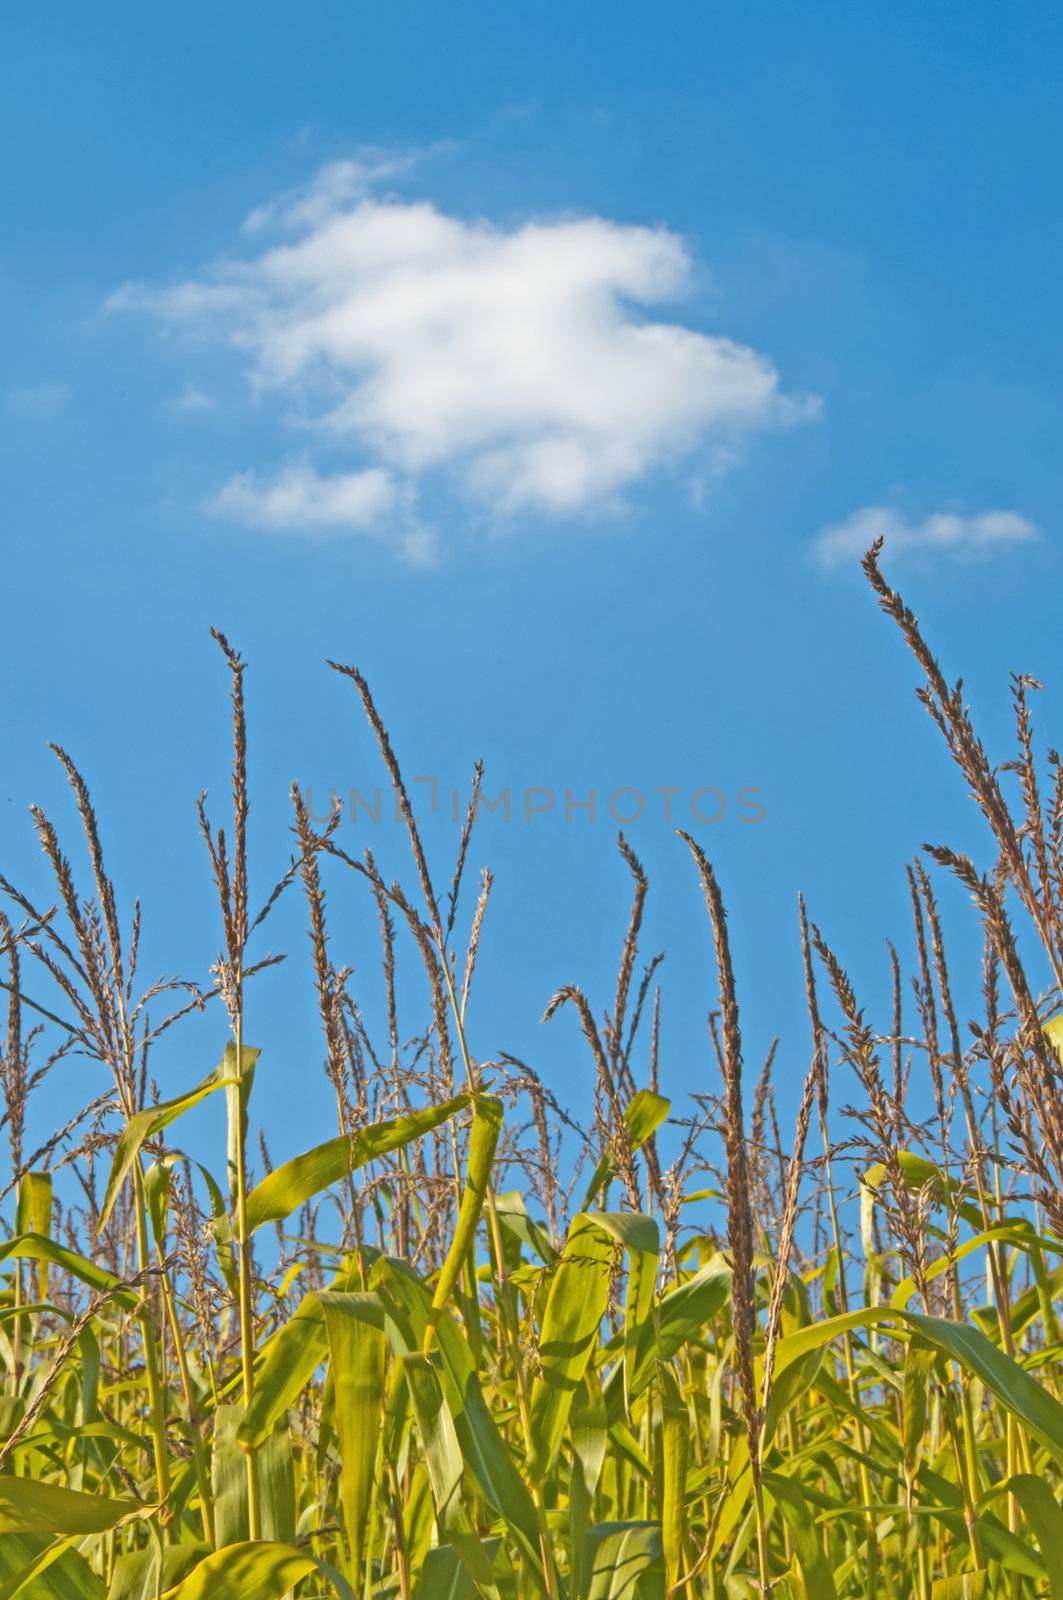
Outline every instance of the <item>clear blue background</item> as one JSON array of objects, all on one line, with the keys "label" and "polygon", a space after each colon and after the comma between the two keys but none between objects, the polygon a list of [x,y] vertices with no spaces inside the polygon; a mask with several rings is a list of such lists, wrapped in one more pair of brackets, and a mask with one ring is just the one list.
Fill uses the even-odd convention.
[{"label": "clear blue background", "polygon": [[[69,825],[70,809],[44,739],[64,741],[91,779],[115,877],[145,900],[144,970],[204,975],[220,938],[191,803],[203,785],[221,814],[226,790],[226,679],[206,629],[222,625],[251,661],[254,867],[262,890],[287,858],[288,783],[345,789],[377,782],[375,757],[351,691],[322,668],[325,656],[357,661],[371,677],[408,770],[458,785],[482,754],[489,788],[709,785],[763,789],[766,820],[701,828],[731,910],[751,1068],[776,1032],[787,1100],[808,1061],[794,905],[800,888],[870,1002],[884,999],[886,937],[907,948],[904,862],[926,837],[988,848],[912,690],[914,670],[855,572],[822,573],[808,558],[811,535],[863,505],[888,501],[917,518],[948,505],[1013,507],[1046,529],[1046,542],[975,565],[913,559],[895,569],[952,672],[963,672],[994,750],[1007,734],[1007,671],[1031,670],[1050,685],[1037,714],[1059,730],[1059,496],[1060,13],[1040,4],[616,4],[226,4],[174,7],[45,5],[8,13],[0,70],[5,248],[0,273],[3,661],[0,867],[46,897],[25,803],[37,798]],[[545,525],[508,540],[454,537],[441,567],[417,572],[369,540],[310,543],[231,529],[202,514],[203,496],[236,469],[272,461],[278,440],[227,361],[209,376],[233,401],[220,411],[175,417],[173,396],[205,375],[140,319],[106,317],[105,299],[125,279],[170,283],[230,246],[247,211],[361,145],[456,144],[418,182],[442,209],[505,223],[572,210],[681,232],[707,275],[684,320],[768,352],[789,391],[823,396],[821,421],[759,440],[698,511],[670,484],[652,485],[623,523]],[[471,855],[498,875],[471,1017],[475,1049],[526,1054],[574,1111],[586,1110],[591,1069],[573,1017],[539,1029],[540,1010],[560,982],[579,981],[599,1007],[609,1001],[630,891],[606,821],[565,823],[556,815],[527,826],[486,819]],[[646,951],[666,947],[663,1073],[676,1091],[715,1085],[703,1024],[714,982],[705,920],[687,854],[656,811],[629,831],[653,878]],[[332,1129],[296,900],[268,932],[290,965],[254,992],[249,1035],[265,1046],[258,1111],[280,1156]],[[371,1019],[380,1015],[372,907],[342,877],[331,887],[338,946]],[[168,1040],[154,1067],[166,1093],[210,1067],[225,1035],[221,1015]],[[962,895],[941,885],[956,962],[977,960],[978,933]],[[96,1068],[70,1063],[38,1105],[40,1127],[99,1077]],[[400,836],[345,827],[349,848],[372,842],[390,870],[408,870]],[[424,1017],[414,953],[400,995],[407,1035]],[[12,393],[44,384],[68,386],[66,403],[29,405]],[[444,879],[456,831],[438,818],[429,836]]]}]

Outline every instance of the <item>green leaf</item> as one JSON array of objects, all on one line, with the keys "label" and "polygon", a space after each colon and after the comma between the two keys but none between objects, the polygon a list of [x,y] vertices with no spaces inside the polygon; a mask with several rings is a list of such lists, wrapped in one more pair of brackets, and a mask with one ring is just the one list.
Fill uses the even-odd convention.
[{"label": "green leaf", "polygon": [[972,1571],[935,1580],[931,1587],[931,1600],[982,1600],[986,1593],[987,1575],[985,1571]]},{"label": "green leaf", "polygon": [[772,1385],[764,1420],[763,1449],[774,1439],[780,1420],[813,1385],[822,1367],[823,1353],[821,1349],[809,1352],[801,1360],[791,1363]]},{"label": "green leaf", "polygon": [[514,1190],[495,1197],[495,1207],[500,1223],[511,1233],[537,1255],[544,1264],[551,1264],[557,1259],[557,1255],[544,1228],[532,1219],[528,1212],[523,1198],[519,1191]]},{"label": "green leaf", "polygon": [[922,1454],[928,1418],[930,1375],[938,1354],[933,1348],[916,1339],[911,1339],[905,1353],[902,1383],[902,1449],[904,1474],[910,1504],[912,1491]]},{"label": "green leaf", "polygon": [[365,1293],[325,1293],[320,1300],[327,1328],[341,1466],[340,1495],[355,1581],[359,1583],[365,1559],[365,1532],[373,1488],[381,1426],[386,1350],[383,1307],[378,1295]]},{"label": "green leaf", "polygon": [[879,1307],[853,1311],[800,1329],[779,1341],[776,1366],[777,1374],[811,1350],[822,1346],[847,1330],[888,1321],[899,1322],[916,1331],[922,1339],[979,1377],[1005,1407],[1051,1450],[1057,1460],[1063,1461],[1063,1405],[1024,1369],[972,1326],[897,1308]]},{"label": "green leaf", "polygon": [[765,1489],[778,1506],[787,1524],[801,1574],[803,1592],[807,1600],[835,1600],[836,1590],[832,1570],[825,1556],[812,1508],[796,1480],[776,1473],[766,1473],[763,1480]]},{"label": "green leaf", "polygon": [[296,1490],[291,1434],[286,1417],[275,1428],[257,1454],[257,1460],[261,1514],[261,1538],[284,1545],[294,1542],[296,1535]]},{"label": "green leaf", "polygon": [[1042,1479],[1029,1474],[1021,1474],[1012,1477],[996,1487],[994,1492],[1009,1491],[1018,1501],[1027,1522],[1037,1541],[1046,1569],[1051,1600],[1063,1600],[1063,1512],[1049,1484]]},{"label": "green leaf", "polygon": [[[477,1600],[478,1591],[458,1551],[450,1545],[440,1545],[428,1551],[424,1560],[415,1593],[418,1600]],[[500,1541],[496,1539],[483,1540],[485,1552],[493,1564],[497,1563],[500,1552]]]},{"label": "green leaf", "polygon": [[448,1542],[455,1547],[474,1581],[487,1595],[496,1595],[490,1562],[479,1536],[471,1526],[462,1495],[462,1458],[453,1421],[434,1367],[425,1355],[411,1354],[399,1358],[405,1377],[432,1490],[441,1542]]},{"label": "green leaf", "polygon": [[[129,1120],[116,1143],[111,1170],[96,1232],[103,1233],[123,1184],[144,1142],[163,1130],[184,1113],[216,1090],[233,1082],[235,1067],[235,1047],[230,1044],[226,1048],[222,1063],[194,1089],[182,1095],[135,1113]],[[244,1057],[256,1058],[259,1052],[245,1046]]]},{"label": "green leaf", "polygon": [[599,1225],[594,1214],[578,1214],[570,1225],[562,1257],[552,1279],[542,1322],[539,1347],[541,1371],[533,1383],[530,1405],[531,1446],[526,1469],[532,1481],[542,1483],[556,1458],[574,1396],[597,1345],[607,1303],[613,1240]]},{"label": "green leaf", "polygon": [[464,1094],[437,1105],[413,1112],[406,1116],[370,1125],[353,1136],[332,1139],[282,1164],[253,1189],[248,1197],[247,1209],[249,1234],[268,1222],[282,1221],[308,1199],[378,1157],[406,1144],[448,1120],[469,1103],[470,1095]]},{"label": "green leaf", "polygon": [[257,1448],[269,1435],[276,1422],[296,1400],[327,1353],[327,1334],[317,1292],[306,1295],[293,1314],[270,1339],[264,1350],[262,1362],[257,1374],[254,1394],[239,1429],[240,1442],[249,1448]]},{"label": "green leaf", "polygon": [[[636,1397],[644,1391],[654,1375],[658,1358],[669,1360],[687,1343],[705,1337],[706,1326],[728,1301],[732,1269],[721,1251],[691,1277],[660,1299],[657,1305],[656,1317],[645,1322],[639,1332],[633,1378],[629,1385],[630,1397]],[[618,1366],[605,1384],[611,1422],[619,1417],[624,1373]]]},{"label": "green leaf", "polygon": [[48,1262],[61,1268],[95,1291],[102,1292],[112,1291],[114,1300],[128,1309],[135,1307],[139,1298],[136,1291],[120,1286],[120,1280],[112,1274],[89,1260],[41,1235],[31,1233],[18,1236],[0,1245],[0,1262],[6,1259],[15,1258]]},{"label": "green leaf", "polygon": [[691,1430],[689,1412],[675,1374],[669,1365],[662,1363],[660,1367],[662,1490],[662,1547],[668,1585],[674,1588],[685,1570],[685,1551],[687,1528],[686,1502]]},{"label": "green leaf", "polygon": [[539,1348],[541,1372],[533,1385],[530,1410],[531,1438],[528,1471],[534,1481],[542,1482],[557,1456],[572,1400],[594,1352],[607,1302],[613,1242],[622,1244],[628,1255],[628,1275],[625,1299],[623,1372],[625,1392],[630,1404],[643,1334],[650,1327],[659,1247],[659,1233],[655,1219],[635,1213],[582,1213],[572,1220],[561,1260],[553,1276],[542,1322]]},{"label": "green leaf", "polygon": [[199,1162],[192,1161],[188,1164],[195,1167],[201,1175],[208,1193],[216,1257],[226,1285],[235,1297],[238,1293],[238,1271],[231,1222],[226,1202],[219,1185],[209,1170]]},{"label": "green leaf", "polygon": [[169,1546],[160,1551],[156,1548],[132,1552],[120,1557],[116,1562],[107,1600],[154,1600],[160,1590],[177,1584],[200,1561],[209,1553],[209,1546],[196,1542]]},{"label": "green leaf", "polygon": [[973,1327],[918,1313],[905,1312],[903,1319],[926,1339],[980,1378],[1008,1410],[1045,1444],[1059,1462],[1063,1462],[1063,1405],[1037,1382],[1027,1371]]},{"label": "green leaf", "polygon": [[[53,1183],[51,1174],[46,1172],[27,1172],[19,1179],[16,1218],[16,1233],[50,1237],[53,1205]],[[48,1299],[48,1262],[42,1259],[38,1265],[38,1282],[40,1299]]]},{"label": "green leaf", "polygon": [[592,1507],[604,1464],[608,1440],[608,1420],[605,1396],[595,1374],[586,1373],[575,1395],[570,1412],[568,1434],[572,1452],[569,1504],[570,1568],[578,1574],[581,1565],[583,1545],[587,1530],[592,1522]]},{"label": "green leaf", "polygon": [[278,1600],[319,1566],[311,1557],[288,1545],[266,1542],[242,1542],[224,1547],[207,1556],[180,1583],[164,1592],[163,1600]]},{"label": "green leaf", "polygon": [[109,1495],[101,1496],[83,1493],[33,1479],[2,1474],[0,1478],[0,1534],[17,1533],[52,1533],[81,1535],[108,1531],[124,1518],[135,1515],[142,1509],[138,1502]]},{"label": "green leaf", "polygon": [[652,1217],[630,1213],[593,1213],[595,1223],[624,1247],[628,1257],[628,1269],[625,1299],[624,1332],[624,1384],[629,1407],[633,1396],[633,1383],[641,1334],[644,1328],[652,1330],[650,1313],[653,1303],[659,1257],[660,1241],[658,1225]]},{"label": "green leaf", "polygon": [[105,1600],[105,1588],[82,1555],[70,1546],[75,1535],[55,1542],[48,1536],[0,1534],[0,1595],[5,1600]]},{"label": "green leaf", "polygon": [[[441,1362],[440,1377],[465,1467],[488,1504],[501,1516],[520,1545],[537,1581],[541,1581],[538,1527],[534,1506],[522,1475],[484,1397],[472,1348],[455,1319],[444,1314],[436,1324],[436,1343]],[[373,1268],[370,1281],[386,1307],[389,1334],[397,1356],[420,1350],[431,1307],[427,1288],[405,1261],[382,1257]]]},{"label": "green leaf", "polygon": [[172,1173],[173,1167],[178,1158],[173,1152],[151,1163],[145,1172],[144,1185],[146,1206],[154,1240],[159,1250],[165,1255],[166,1231]]},{"label": "green leaf", "polygon": [[584,1544],[579,1594],[580,1600],[664,1600],[665,1584],[660,1525],[652,1522],[601,1523],[588,1531]]},{"label": "green leaf", "polygon": [[[241,1445],[253,1449],[263,1445],[279,1421],[296,1401],[317,1368],[327,1357],[328,1341],[320,1295],[315,1290],[303,1298],[295,1312],[261,1347],[254,1394],[238,1430]],[[360,1279],[358,1265],[352,1261],[338,1273],[330,1290],[350,1291]]]},{"label": "green leaf", "polygon": [[249,1532],[247,1462],[246,1454],[240,1447],[237,1431],[244,1417],[244,1407],[241,1403],[218,1404],[214,1416],[211,1468],[215,1537],[218,1546],[227,1546],[246,1540]]},{"label": "green leaf", "polygon": [[[652,1090],[642,1089],[634,1094],[623,1115],[632,1150],[638,1150],[665,1120],[671,1108],[671,1101]],[[582,1209],[586,1210],[594,1201],[605,1184],[610,1181],[615,1172],[615,1163],[607,1152],[598,1163],[582,1202]]]},{"label": "green leaf", "polygon": [[495,1152],[503,1121],[503,1108],[500,1100],[478,1094],[473,1099],[473,1119],[466,1166],[466,1177],[454,1233],[443,1263],[432,1298],[431,1323],[435,1323],[442,1308],[448,1304],[467,1256],[472,1248],[490,1181]]}]

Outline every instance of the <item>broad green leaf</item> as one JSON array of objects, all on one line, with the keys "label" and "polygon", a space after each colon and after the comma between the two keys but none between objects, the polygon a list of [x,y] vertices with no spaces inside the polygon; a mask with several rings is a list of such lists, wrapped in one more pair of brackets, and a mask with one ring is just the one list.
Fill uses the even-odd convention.
[{"label": "broad green leaf", "polygon": [[902,1455],[905,1480],[910,1508],[912,1490],[924,1446],[929,1406],[929,1389],[931,1372],[938,1353],[920,1340],[911,1339],[905,1352],[902,1382]]},{"label": "broad green leaf", "polygon": [[1018,1500],[1027,1523],[1036,1538],[1047,1572],[1051,1600],[1063,1600],[1063,1510],[1047,1481],[1029,1474],[1020,1474],[1012,1477],[999,1487],[1007,1490]]},{"label": "broad green leaf", "polygon": [[690,1444],[690,1416],[677,1379],[670,1366],[662,1362],[660,1367],[662,1492],[661,1507],[663,1557],[668,1585],[674,1588],[686,1569],[685,1551],[687,1530],[686,1500]]},{"label": "broad green leaf", "polygon": [[168,1546],[164,1549],[137,1550],[118,1558],[106,1600],[154,1600],[158,1593],[179,1583],[210,1551],[208,1546],[199,1541]]},{"label": "broad green leaf", "polygon": [[983,1600],[987,1593],[987,1573],[981,1570],[957,1574],[935,1580],[931,1587],[931,1600]]},{"label": "broad green leaf", "polygon": [[609,1422],[604,1394],[595,1373],[585,1373],[575,1395],[569,1415],[568,1435],[572,1453],[569,1501],[570,1565],[574,1572],[579,1572],[585,1535],[593,1520],[591,1513],[606,1456]]},{"label": "broad green leaf", "polygon": [[[1044,1567],[1035,1549],[1010,1531],[1008,1527],[984,1507],[976,1513],[978,1537],[983,1551],[1010,1571],[1041,1580],[1044,1575]],[[919,1507],[931,1513],[949,1530],[958,1545],[969,1549],[961,1492],[955,1483],[924,1465],[918,1472]]]},{"label": "broad green leaf", "polygon": [[[256,1448],[264,1443],[280,1420],[296,1401],[316,1370],[327,1358],[328,1341],[320,1295],[315,1291],[307,1294],[293,1314],[261,1347],[254,1394],[238,1431],[239,1440],[245,1447]],[[350,1262],[337,1274],[329,1291],[349,1292],[360,1279],[357,1263]]]},{"label": "broad green leaf", "polygon": [[1010,1412],[1047,1446],[1059,1462],[1063,1462],[1063,1404],[1044,1388],[1021,1366],[971,1326],[911,1312],[904,1314],[905,1321],[926,1339],[980,1378]]},{"label": "broad green leaf", "polygon": [[628,1265],[624,1321],[624,1383],[629,1406],[633,1397],[633,1383],[637,1360],[639,1337],[643,1329],[651,1327],[650,1312],[653,1303],[659,1255],[660,1241],[658,1225],[652,1217],[630,1213],[594,1213],[593,1218],[598,1227],[613,1237],[627,1251]]},{"label": "broad green leaf", "polygon": [[[458,1551],[449,1545],[440,1545],[428,1551],[422,1566],[415,1592],[416,1600],[478,1600],[478,1590]],[[483,1540],[485,1553],[492,1564],[497,1564],[500,1552],[500,1541],[496,1539]]]},{"label": "broad green leaf", "polygon": [[2,1474],[0,1478],[0,1533],[35,1533],[90,1534],[109,1530],[124,1518],[136,1515],[142,1508],[138,1502],[118,1497],[87,1494],[33,1479]]},{"label": "broad green leaf", "polygon": [[[586,1214],[588,1224],[614,1240],[628,1252],[628,1287],[624,1296],[624,1360],[608,1380],[606,1388],[611,1423],[620,1417],[620,1394],[628,1407],[647,1384],[656,1368],[660,1319],[651,1317],[661,1235],[653,1218],[628,1211],[592,1211]],[[668,1344],[661,1342],[660,1355],[674,1355],[680,1341],[675,1319],[671,1321]],[[551,1285],[551,1296],[546,1304],[541,1342],[555,1339],[546,1326],[561,1269]],[[699,1308],[694,1297],[685,1304],[687,1315]],[[563,1301],[555,1310],[565,1310]],[[568,1282],[576,1282],[569,1273]],[[572,1240],[573,1229],[567,1235]]]},{"label": "broad green leaf", "polygon": [[238,1270],[231,1222],[225,1200],[220,1187],[210,1171],[199,1162],[191,1162],[201,1175],[207,1190],[210,1205],[216,1257],[226,1285],[234,1296],[238,1293]]},{"label": "broad green leaf", "polygon": [[408,1389],[435,1504],[440,1540],[454,1546],[476,1584],[489,1595],[496,1595],[490,1563],[479,1537],[472,1528],[464,1503],[462,1491],[462,1458],[454,1426],[437,1373],[426,1355],[412,1354],[399,1358]]},{"label": "broad green leaf", "polygon": [[244,1406],[238,1403],[217,1405],[214,1418],[211,1466],[215,1537],[218,1547],[233,1545],[247,1540],[249,1531],[248,1502],[247,1458],[239,1443],[237,1431],[244,1417]]},{"label": "broad green leaf", "polygon": [[543,1316],[539,1345],[541,1371],[533,1384],[530,1403],[531,1446],[527,1467],[532,1482],[543,1482],[558,1453],[573,1398],[594,1353],[607,1303],[613,1238],[602,1230],[593,1214],[579,1214],[572,1220],[560,1262],[553,1276]]},{"label": "broad green leaf", "polygon": [[327,1354],[327,1334],[317,1292],[305,1297],[291,1317],[273,1335],[264,1350],[261,1364],[257,1371],[255,1391],[239,1429],[240,1442],[249,1448],[256,1448],[268,1437],[277,1421],[295,1402]]},{"label": "broad green leaf", "polygon": [[327,1328],[341,1466],[340,1495],[351,1556],[351,1568],[357,1582],[362,1572],[365,1554],[365,1533],[374,1481],[380,1435],[386,1352],[383,1306],[375,1293],[327,1293],[319,1297]]},{"label": "broad green leaf", "polygon": [[798,1330],[779,1341],[776,1368],[777,1374],[809,1351],[822,1346],[849,1329],[894,1321],[916,1331],[920,1337],[979,1377],[1009,1411],[1046,1445],[1059,1461],[1063,1461],[1063,1405],[1018,1364],[971,1326],[898,1308],[874,1307],[851,1312]]},{"label": "broad green leaf", "polygon": [[[63,1578],[58,1571],[49,1579],[49,1569],[56,1567],[64,1557],[77,1556],[72,1547],[77,1541],[79,1535],[68,1535],[50,1542],[42,1542],[42,1546],[25,1567],[0,1584],[0,1600],[27,1600],[34,1595],[41,1596],[54,1591],[50,1585],[55,1582],[63,1582]],[[0,1543],[17,1536],[0,1536]]]},{"label": "broad green leaf", "polygon": [[764,1449],[774,1439],[780,1420],[814,1384],[821,1368],[823,1357],[823,1349],[811,1351],[800,1360],[790,1364],[772,1384],[764,1421]]},{"label": "broad green leaf", "polygon": [[105,1587],[81,1554],[70,1546],[72,1537],[56,1541],[47,1535],[0,1534],[0,1594],[7,1600],[105,1600]]},{"label": "broad green leaf", "polygon": [[280,1544],[292,1544],[296,1536],[296,1491],[291,1432],[285,1417],[274,1429],[257,1453],[257,1460],[261,1516],[261,1538]]},{"label": "broad green leaf", "polygon": [[660,1525],[654,1522],[601,1523],[588,1531],[584,1544],[579,1590],[580,1600],[664,1600],[665,1581]]},{"label": "broad green leaf", "polygon": [[806,1600],[835,1600],[836,1588],[831,1567],[824,1553],[819,1532],[809,1503],[801,1487],[795,1479],[776,1473],[765,1473],[764,1488],[778,1506],[786,1522],[801,1573],[802,1587]]},{"label": "broad green leaf", "polygon": [[[51,1237],[53,1198],[53,1176],[47,1172],[25,1172],[19,1180],[16,1216],[16,1233],[22,1235],[34,1234],[45,1237]],[[48,1260],[41,1260],[38,1264],[38,1282],[40,1299],[48,1299]]]},{"label": "broad green leaf", "polygon": [[[440,1375],[465,1467],[486,1501],[506,1523],[520,1545],[538,1582],[541,1576],[536,1513],[524,1479],[485,1399],[471,1346],[454,1318],[444,1314],[436,1325],[436,1345],[442,1363]],[[372,1270],[370,1281],[386,1307],[388,1332],[397,1355],[404,1355],[421,1349],[430,1309],[429,1290],[405,1262],[383,1257]]]},{"label": "broad green leaf", "polygon": [[[707,1326],[725,1305],[729,1297],[731,1269],[723,1253],[719,1251],[714,1257],[683,1283],[661,1298],[657,1304],[655,1317],[644,1323],[639,1332],[633,1378],[630,1384],[630,1395],[636,1397],[643,1392],[654,1376],[659,1353],[661,1359],[669,1360],[688,1342],[705,1338]],[[618,1366],[610,1376],[605,1388],[611,1423],[619,1417],[623,1400],[623,1369]]]},{"label": "broad green leaf", "polygon": [[162,1600],[278,1600],[318,1568],[318,1563],[311,1557],[291,1546],[269,1542],[242,1542],[224,1547],[207,1556],[180,1582],[165,1592]]},{"label": "broad green leaf", "polygon": [[332,1139],[279,1166],[250,1192],[247,1209],[249,1234],[268,1222],[282,1221],[314,1195],[378,1157],[402,1146],[439,1126],[469,1104],[470,1095],[464,1094],[437,1105],[412,1112],[406,1116],[371,1125],[352,1136]]}]

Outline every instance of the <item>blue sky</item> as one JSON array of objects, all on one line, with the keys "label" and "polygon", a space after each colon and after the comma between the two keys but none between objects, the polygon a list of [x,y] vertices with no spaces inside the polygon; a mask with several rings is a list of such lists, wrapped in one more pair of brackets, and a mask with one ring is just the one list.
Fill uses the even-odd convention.
[{"label": "blue sky", "polygon": [[[515,820],[486,817],[472,855],[498,877],[472,1018],[476,1050],[524,1053],[578,1111],[590,1072],[572,1018],[537,1027],[543,1004],[563,981],[607,1003],[629,896],[607,800],[620,787],[647,797],[628,834],[652,875],[646,951],[665,948],[664,1072],[677,1091],[711,1082],[702,1019],[711,994],[710,951],[694,877],[653,790],[676,787],[675,821],[702,787],[728,797],[723,820],[694,827],[717,865],[732,919],[751,1065],[777,1032],[785,1096],[807,1063],[794,906],[800,888],[870,1002],[883,996],[885,938],[906,940],[904,862],[926,837],[986,847],[912,693],[913,671],[863,587],[850,550],[883,522],[895,531],[887,562],[1001,748],[1012,668],[1042,677],[1041,720],[1058,729],[1059,317],[1060,17],[1043,6],[692,5],[487,6],[244,5],[36,7],[9,20],[0,83],[6,247],[0,266],[5,663],[0,859],[8,876],[41,888],[25,803],[70,812],[44,740],[66,743],[91,779],[119,883],[145,900],[145,969],[204,974],[219,940],[191,805],[201,787],[225,794],[225,682],[207,627],[221,625],[251,660],[255,864],[262,886],[287,855],[287,785],[368,790],[380,777],[352,695],[323,669],[324,657],[355,661],[368,673],[410,773],[437,777],[444,801],[426,828],[443,862],[456,841],[446,798],[482,755],[488,793],[511,789]],[[279,1154],[311,1141],[328,1112],[296,902],[270,933],[291,969],[261,987],[250,1034],[264,1044],[261,1108]],[[338,947],[371,1014],[379,998],[371,916],[351,882],[332,886]],[[221,1017],[169,1043],[155,1065],[166,1090],[210,1066]],[[407,869],[396,831],[346,823],[347,845],[372,843],[391,870]],[[964,898],[942,887],[957,960],[978,950]],[[550,813],[519,821],[527,787],[555,794]],[[737,795],[757,788],[764,820],[747,824]],[[595,788],[599,818],[563,808]],[[411,957],[405,1022],[420,1021]]]}]

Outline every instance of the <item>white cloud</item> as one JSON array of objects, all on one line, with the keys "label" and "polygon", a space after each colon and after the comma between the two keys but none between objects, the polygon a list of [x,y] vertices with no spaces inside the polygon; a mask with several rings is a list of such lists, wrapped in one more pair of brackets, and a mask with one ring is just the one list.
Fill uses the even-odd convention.
[{"label": "white cloud", "polygon": [[333,480],[313,477],[314,491],[292,496],[292,485],[310,483],[305,467],[281,475],[272,487],[237,478],[217,497],[218,508],[250,518],[254,505],[270,526],[278,526],[276,505],[291,506],[282,525],[296,527],[299,502],[321,521],[323,497],[338,507],[368,469],[402,490],[409,505],[426,475],[435,474],[465,506],[499,521],[525,513],[570,514],[615,510],[637,483],[656,470],[689,461],[697,472],[726,465],[749,432],[811,415],[816,403],[785,397],[772,362],[745,345],[646,314],[690,287],[693,265],[683,242],[667,230],[615,224],[603,218],[535,221],[509,228],[451,217],[428,203],[372,196],[372,184],[408,166],[410,157],[378,157],[324,167],[307,190],[254,212],[246,226],[255,240],[270,226],[282,236],[250,257],[220,260],[196,278],[163,290],[127,284],[110,302],[117,309],[139,308],[232,347],[258,390],[286,398],[301,425],[348,454],[352,471]]},{"label": "white cloud", "polygon": [[379,532],[391,523],[399,528],[398,546],[408,559],[425,564],[434,558],[436,548],[429,532],[415,524],[405,487],[381,467],[322,475],[307,465],[296,465],[263,482],[251,473],[238,474],[208,499],[207,510],[243,525],[279,532],[312,535]]},{"label": "white cloud", "polygon": [[360,529],[393,509],[396,498],[394,479],[380,469],[322,476],[309,467],[290,467],[266,485],[258,482],[250,472],[235,476],[211,500],[211,509],[236,520],[284,531],[314,530],[319,531],[348,527]]},{"label": "white cloud", "polygon": [[251,235],[275,224],[291,228],[318,226],[337,210],[355,200],[364,198],[383,181],[408,174],[422,160],[425,151],[399,152],[368,149],[362,151],[359,158],[333,161],[320,168],[311,183],[254,209],[244,220],[241,231]]},{"label": "white cloud", "polygon": [[812,541],[813,555],[822,566],[830,568],[859,559],[877,538],[884,537],[886,552],[892,556],[913,552],[939,553],[965,559],[980,557],[1001,548],[1035,542],[1043,537],[1041,528],[1014,511],[997,509],[969,515],[952,512],[933,513],[919,522],[912,522],[886,506],[871,506],[860,509],[842,521],[821,530]]},{"label": "white cloud", "polygon": [[216,402],[203,390],[193,385],[188,384],[174,402],[174,409],[184,413],[194,413],[216,409]]}]

